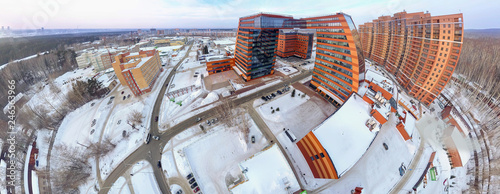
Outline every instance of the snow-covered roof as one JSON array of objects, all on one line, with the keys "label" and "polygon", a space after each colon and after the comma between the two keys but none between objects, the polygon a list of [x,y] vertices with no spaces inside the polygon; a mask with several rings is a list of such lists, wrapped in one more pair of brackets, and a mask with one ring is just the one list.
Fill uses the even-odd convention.
[{"label": "snow-covered roof", "polygon": [[212,41],[217,45],[228,45],[235,44],[235,42],[227,39],[223,40],[218,40]]},{"label": "snow-covered roof", "polygon": [[215,56],[209,57],[206,59],[207,61],[208,62],[220,60],[227,59],[231,58],[226,56],[221,55],[219,56]]},{"label": "snow-covered roof", "polygon": [[150,57],[146,57],[142,58],[140,62],[136,65],[136,68],[139,68],[153,57],[151,55]]},{"label": "snow-covered roof", "polygon": [[377,134],[374,130],[373,133],[366,125],[367,121],[372,119],[370,114],[371,106],[366,102],[358,94],[353,93],[334,114],[327,119],[320,125],[314,129],[312,131],[326,151],[330,157],[339,177],[349,170],[362,156],[366,151]]},{"label": "snow-covered roof", "polygon": [[259,153],[239,164],[243,171],[246,171],[245,175],[248,180],[230,190],[231,192],[236,194],[241,193],[284,193],[289,186],[289,191],[295,191],[300,189],[297,179],[295,177],[293,172],[277,145],[273,145],[272,147]]}]

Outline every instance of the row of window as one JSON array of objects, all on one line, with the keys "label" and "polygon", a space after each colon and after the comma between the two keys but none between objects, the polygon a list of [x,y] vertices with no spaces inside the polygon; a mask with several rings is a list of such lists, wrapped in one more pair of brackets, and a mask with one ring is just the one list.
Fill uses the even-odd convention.
[{"label": "row of window", "polygon": [[344,35],[339,35],[323,34],[319,34],[318,32],[317,37],[329,38],[334,39],[348,40],[346,39],[348,38]]},{"label": "row of window", "polygon": [[352,65],[336,60],[332,58],[327,57],[320,55],[315,56],[320,59],[322,59],[333,63],[338,64],[351,70],[352,70]]},{"label": "row of window", "polygon": [[349,44],[346,42],[336,41],[321,39],[317,39],[317,42],[322,43],[330,44],[335,45],[349,47]]},{"label": "row of window", "polygon": [[311,22],[324,21],[339,20],[339,18],[337,17],[333,17],[329,18],[324,18],[318,19],[306,20],[306,22]]},{"label": "row of window", "polygon": [[349,76],[352,77],[352,72],[346,70],[342,68],[340,68],[334,65],[318,60],[316,62],[322,65],[324,65],[335,70],[336,70]]},{"label": "row of window", "polygon": [[327,27],[338,26],[342,26],[340,22],[334,22],[332,23],[322,23],[310,24],[306,24],[307,27]]},{"label": "row of window", "polygon": [[317,45],[318,48],[322,48],[335,51],[344,53],[349,54],[351,54],[351,51],[350,50],[336,47],[329,46],[320,44]]},{"label": "row of window", "polygon": [[313,74],[313,76],[312,80],[316,82],[328,90],[333,93],[338,97],[342,99],[344,102],[346,99],[346,97],[345,97],[339,93],[339,92],[335,90],[330,88],[331,87],[330,85],[326,85],[318,80],[321,80],[327,83],[333,85],[331,86],[336,86],[336,85],[329,81],[317,75]]},{"label": "row of window", "polygon": [[335,57],[336,58],[342,59],[347,61],[352,62],[352,58],[350,57],[349,57],[335,53],[333,53],[326,51],[318,49],[317,52],[323,54],[324,54]]}]

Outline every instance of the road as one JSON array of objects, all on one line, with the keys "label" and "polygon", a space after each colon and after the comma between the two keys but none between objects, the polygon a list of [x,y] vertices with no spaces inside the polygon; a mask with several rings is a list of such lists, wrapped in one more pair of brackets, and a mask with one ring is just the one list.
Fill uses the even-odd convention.
[{"label": "road", "polygon": [[[196,124],[196,118],[208,118],[217,114],[216,110],[217,106],[193,116],[183,121],[163,132],[159,132],[158,127],[158,123],[154,121],[155,117],[159,115],[159,110],[166,90],[165,83],[169,83],[176,71],[170,71],[172,72],[167,78],[162,87],[153,109],[151,120],[151,131],[152,135],[160,136],[160,141],[151,140],[150,144],[143,144],[120,163],[111,173],[105,181],[99,193],[108,193],[109,189],[117,179],[125,173],[132,163],[134,164],[142,160],[146,160],[150,162],[155,170],[154,173],[155,178],[162,193],[170,193],[170,190],[167,184],[166,178],[161,170],[156,167],[158,162],[161,158],[161,152],[169,140],[186,129]],[[284,84],[289,85],[292,83],[299,81],[313,74],[310,70],[303,73],[287,79],[283,79],[283,81],[275,85],[265,88],[253,93],[237,99],[236,96],[228,98],[233,102],[235,106],[238,106],[275,91],[283,87]],[[176,70],[185,58],[182,59],[173,69]],[[151,155],[147,154],[151,151]]]}]

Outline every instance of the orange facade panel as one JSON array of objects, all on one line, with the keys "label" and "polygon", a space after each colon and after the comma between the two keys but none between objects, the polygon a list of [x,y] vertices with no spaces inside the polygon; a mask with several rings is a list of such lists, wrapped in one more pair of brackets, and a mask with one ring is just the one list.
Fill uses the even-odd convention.
[{"label": "orange facade panel", "polygon": [[322,146],[316,137],[311,131],[306,136],[296,143],[307,162],[315,178],[335,179],[339,178],[336,170],[328,154]]}]

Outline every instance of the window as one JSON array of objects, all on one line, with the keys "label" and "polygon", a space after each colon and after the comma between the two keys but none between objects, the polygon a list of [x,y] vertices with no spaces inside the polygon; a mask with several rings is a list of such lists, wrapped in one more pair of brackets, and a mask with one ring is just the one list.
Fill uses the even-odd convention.
[{"label": "window", "polygon": [[320,156],[323,158],[326,156],[322,153],[320,153]]},{"label": "window", "polygon": [[318,159],[319,159],[318,155],[315,155],[315,158]]}]

